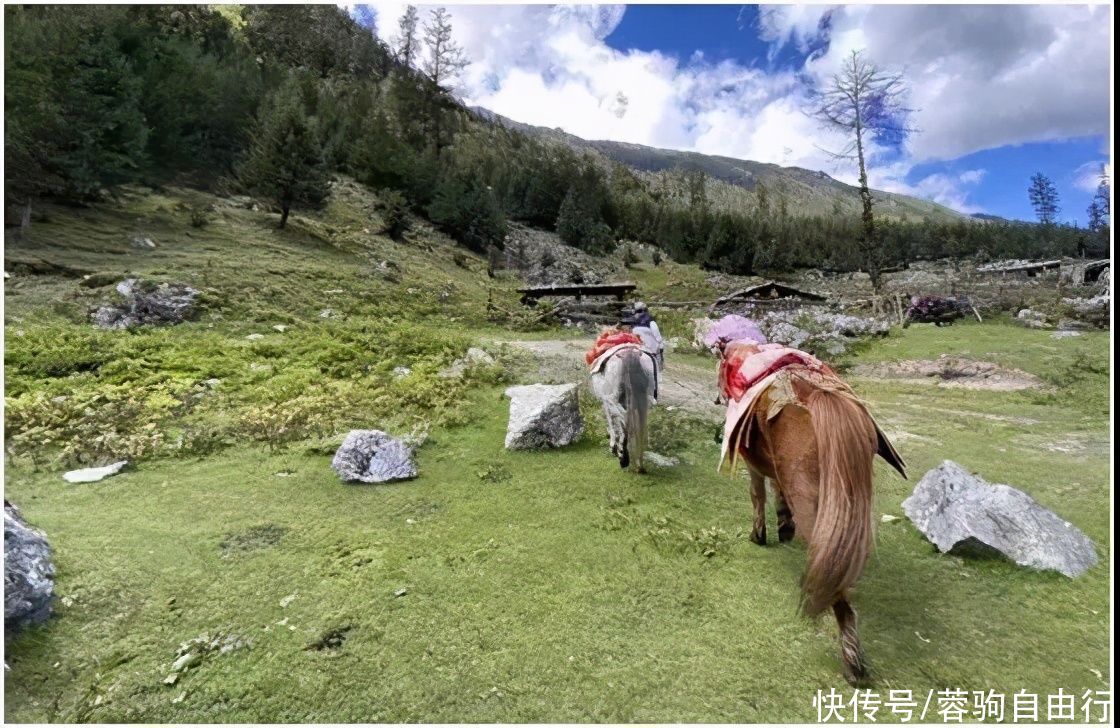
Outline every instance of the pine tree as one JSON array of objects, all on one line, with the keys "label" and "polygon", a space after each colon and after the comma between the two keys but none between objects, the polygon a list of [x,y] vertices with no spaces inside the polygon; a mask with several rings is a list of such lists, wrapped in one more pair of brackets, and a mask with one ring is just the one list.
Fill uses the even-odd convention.
[{"label": "pine tree", "polygon": [[431,220],[451,236],[473,251],[483,253],[492,245],[502,250],[506,234],[505,220],[491,190],[475,176],[464,174],[456,170],[444,171],[427,212]]},{"label": "pine tree", "polygon": [[56,195],[74,200],[91,199],[104,188],[135,179],[146,160],[146,144],[150,129],[141,109],[143,83],[121,41],[129,32],[128,8],[120,7],[78,6],[74,7],[5,7],[5,54],[5,175],[9,193]]},{"label": "pine tree", "polygon": [[448,95],[459,75],[469,62],[463,50],[452,39],[452,28],[449,13],[441,7],[432,11],[428,22],[424,27],[424,39],[428,53],[423,65],[423,69],[430,85],[428,96],[428,113],[433,133],[433,150],[437,158],[445,145],[444,136],[444,121],[445,109],[449,104]]},{"label": "pine tree", "polygon": [[280,227],[284,229],[292,206],[303,206],[314,209],[324,205],[330,191],[330,177],[323,159],[322,145],[317,135],[314,118],[309,116],[301,100],[293,78],[270,98],[259,115],[249,155],[241,171],[240,180],[249,189],[274,201],[281,209]]},{"label": "pine tree", "polygon": [[1057,215],[1060,211],[1059,198],[1056,188],[1050,179],[1041,173],[1037,173],[1031,177],[1031,185],[1028,189],[1030,202],[1035,211],[1040,223],[1047,226],[1053,224]]}]

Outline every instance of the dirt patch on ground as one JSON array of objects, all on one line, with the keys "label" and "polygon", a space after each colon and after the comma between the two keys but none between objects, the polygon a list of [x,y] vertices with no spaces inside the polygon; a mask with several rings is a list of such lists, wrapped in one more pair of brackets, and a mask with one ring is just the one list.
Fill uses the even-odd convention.
[{"label": "dirt patch on ground", "polygon": [[934,384],[938,386],[997,391],[1016,391],[1044,386],[1042,380],[1024,371],[1003,367],[994,363],[956,357],[945,356],[934,360],[913,360],[857,365],[852,371],[857,376],[876,379],[889,379]]}]

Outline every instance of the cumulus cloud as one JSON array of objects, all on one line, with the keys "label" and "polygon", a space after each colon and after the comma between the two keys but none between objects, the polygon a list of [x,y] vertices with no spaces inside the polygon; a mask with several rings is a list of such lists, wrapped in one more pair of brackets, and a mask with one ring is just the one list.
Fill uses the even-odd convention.
[{"label": "cumulus cloud", "polygon": [[[804,79],[820,79],[831,73],[850,50],[863,47],[882,66],[903,71],[910,81],[917,133],[892,157],[873,147],[872,182],[887,190],[920,195],[971,213],[967,195],[983,178],[982,170],[934,175],[907,184],[910,169],[918,162],[953,159],[975,151],[1010,144],[1106,133],[1108,128],[1110,7],[1057,6],[763,6],[756,26],[742,29],[770,43],[772,59],[784,47],[793,46],[806,58],[802,67],[764,70],[729,61],[710,62],[700,50],[684,60],[654,51],[616,50],[604,41],[624,18],[625,6],[457,5],[449,7],[457,39],[472,60],[457,89],[463,100],[525,123],[558,128],[585,138],[614,140],[824,170],[846,182],[856,181],[850,164],[839,165],[823,150],[843,148],[844,142],[805,115]],[[376,3],[377,33],[387,40],[394,34],[404,3]],[[420,6],[422,19],[432,6]]]},{"label": "cumulus cloud", "polygon": [[921,132],[910,139],[908,151],[916,161],[953,159],[980,150],[1006,145],[1108,133],[1111,9],[1106,6],[996,6],[879,5],[816,8],[815,16],[828,22],[815,24],[802,6],[768,8],[764,13],[769,36],[777,43],[827,43],[827,50],[806,62],[805,71],[816,78],[832,73],[851,50],[862,49],[881,66],[904,72],[910,82],[914,121]]},{"label": "cumulus cloud", "polygon": [[1075,187],[1087,192],[1095,192],[1101,180],[1102,173],[1106,179],[1111,180],[1111,164],[1106,160],[1094,160],[1082,164],[1074,171],[1073,178]]}]

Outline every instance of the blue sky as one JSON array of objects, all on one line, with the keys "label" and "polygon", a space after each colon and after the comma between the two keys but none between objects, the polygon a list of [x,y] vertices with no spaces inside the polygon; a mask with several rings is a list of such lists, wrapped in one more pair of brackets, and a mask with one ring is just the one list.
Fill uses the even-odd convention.
[{"label": "blue sky", "polygon": [[[760,6],[748,5],[483,6],[449,5],[456,36],[472,60],[457,89],[464,100],[528,123],[560,128],[582,137],[617,140],[818,169],[849,182],[856,176],[850,165],[839,166],[820,150],[843,144],[804,115],[806,81],[826,79],[850,50],[862,49],[882,67],[905,74],[911,88],[912,122],[922,130],[897,149],[877,148],[871,172],[872,186],[932,199],[962,211],[1032,219],[1026,191],[1031,174],[1041,171],[1052,178],[1062,198],[1062,219],[1083,223],[1101,163],[1109,160],[1109,6]],[[379,35],[391,41],[403,4],[373,4]]]}]

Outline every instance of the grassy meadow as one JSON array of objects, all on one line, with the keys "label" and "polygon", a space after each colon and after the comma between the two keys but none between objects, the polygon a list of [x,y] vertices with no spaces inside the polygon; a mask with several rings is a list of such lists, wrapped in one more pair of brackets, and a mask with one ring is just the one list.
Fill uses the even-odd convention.
[{"label": "grassy meadow", "polygon": [[[621,471],[608,453],[600,409],[584,396],[585,437],[575,446],[548,452],[506,452],[502,446],[508,407],[501,390],[534,370],[523,355],[497,348],[497,363],[449,380],[437,374],[474,342],[514,336],[566,336],[538,329],[517,308],[513,277],[487,278],[484,263],[425,226],[399,244],[381,236],[376,197],[346,183],[323,214],[293,217],[287,231],[275,231],[276,216],[186,190],[134,190],[117,203],[46,210],[25,241],[9,241],[5,323],[6,497],[50,537],[57,570],[55,616],[6,642],[5,720],[16,722],[812,722],[817,689],[848,690],[840,671],[833,621],[810,621],[795,612],[804,546],[750,544],[748,483],[716,472],[716,426],[661,409],[653,413],[651,448],[683,462],[640,476]],[[1093,332],[1067,340],[997,321],[941,328],[914,326],[859,349],[842,364],[962,355],[1013,366],[1042,377],[1047,390],[987,392],[852,379],[911,468],[909,483],[879,463],[875,514],[897,515],[918,477],[946,458],[1022,490],[1087,532],[1102,562],[1078,580],[1009,564],[940,554],[904,519],[878,524],[877,550],[854,597],[877,690],[1103,690],[1109,680],[1110,545],[1108,334]],[[87,309],[110,295],[92,276],[114,282],[127,273],[189,283],[203,291],[199,319],[172,328],[100,333],[88,324]],[[338,434],[354,426],[429,434],[417,453],[420,478],[377,486],[341,484],[328,466]],[[634,271],[648,301],[711,295],[697,269],[668,264]],[[201,635],[237,635],[249,644],[225,654],[212,653],[168,685],[178,645]],[[60,472],[121,453],[134,457],[134,467],[99,483],[68,485]],[[13,261],[66,263],[71,274],[28,275]],[[157,241],[151,252],[131,248],[134,234]],[[209,208],[207,224],[191,227],[191,210]]]}]

